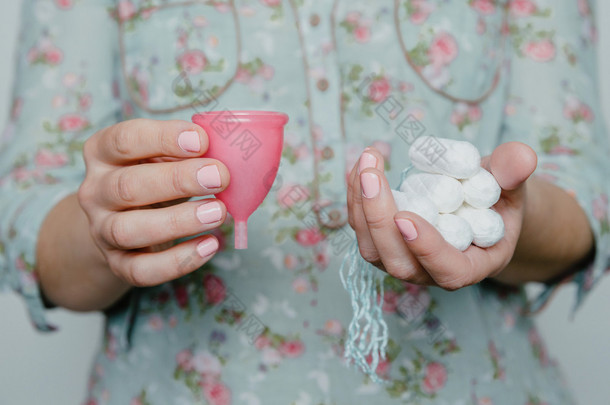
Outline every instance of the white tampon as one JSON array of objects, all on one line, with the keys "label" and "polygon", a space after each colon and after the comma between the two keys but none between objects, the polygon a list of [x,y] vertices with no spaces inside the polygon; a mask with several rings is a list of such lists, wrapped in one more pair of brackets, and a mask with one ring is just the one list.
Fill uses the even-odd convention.
[{"label": "white tampon", "polygon": [[433,225],[437,224],[439,215],[438,213],[438,209],[432,201],[426,197],[421,195],[410,195],[396,190],[392,190],[392,194],[397,207],[399,211],[407,211],[415,213]]},{"label": "white tampon", "polygon": [[492,207],[499,200],[501,193],[501,189],[493,175],[485,169],[481,168],[473,177],[463,180],[462,181],[464,192],[464,198],[467,203],[473,207],[482,209]]},{"label": "white tampon", "polygon": [[409,196],[414,195],[422,195],[430,199],[436,206],[440,213],[451,213],[458,209],[462,204],[464,200],[463,193],[463,188],[460,182],[455,179],[441,174],[423,173],[417,173],[409,176],[404,180],[400,187],[400,191],[407,193]]},{"label": "white tampon", "polygon": [[451,214],[440,214],[436,228],[441,234],[446,241],[460,251],[464,251],[472,244],[474,236],[473,232],[468,222],[459,216]]},{"label": "white tampon", "polygon": [[409,150],[409,156],[413,165],[424,172],[443,174],[458,179],[465,179],[473,176],[479,171],[481,160],[480,154],[475,146],[467,142],[429,136],[420,136],[414,141]]},{"label": "white tampon", "polygon": [[502,217],[496,212],[491,209],[478,209],[465,204],[460,209],[456,211],[456,215],[464,219],[469,223],[474,235],[473,243],[481,248],[485,248],[493,246],[503,238],[505,229],[504,223]]}]

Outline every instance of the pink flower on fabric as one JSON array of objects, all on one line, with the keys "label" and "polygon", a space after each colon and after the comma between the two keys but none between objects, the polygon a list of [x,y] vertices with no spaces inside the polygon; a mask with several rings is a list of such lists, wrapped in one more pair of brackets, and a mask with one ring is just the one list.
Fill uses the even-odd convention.
[{"label": "pink flower on fabric", "polygon": [[472,7],[481,14],[486,15],[490,15],[494,13],[495,11],[495,6],[493,1],[491,0],[476,0],[472,1],[471,6]]},{"label": "pink flower on fabric", "polygon": [[446,384],[447,376],[447,372],[445,366],[437,362],[431,362],[426,367],[426,375],[423,381],[422,387],[424,392],[429,394],[433,394],[440,390]]},{"label": "pink flower on fabric", "polygon": [[133,3],[129,0],[121,0],[118,5],[118,6],[117,10],[119,19],[123,21],[128,20],[134,17],[136,13],[136,9]]},{"label": "pink flower on fabric", "polygon": [[192,364],[195,371],[206,377],[216,377],[220,376],[222,370],[222,366],[218,358],[207,351],[203,351],[194,355],[192,359]]},{"label": "pink flower on fabric", "polygon": [[275,71],[273,67],[269,65],[265,64],[264,64],[258,69],[258,74],[266,80],[270,80],[274,77]]},{"label": "pink flower on fabric", "polygon": [[450,33],[442,32],[437,34],[433,40],[428,51],[428,57],[433,65],[438,66],[446,65],[452,62],[456,57],[458,53],[458,46],[454,37]]},{"label": "pink flower on fabric", "polygon": [[434,9],[434,7],[425,0],[413,0],[410,7],[413,7],[414,11],[409,17],[411,22],[414,24],[419,25],[425,22]]},{"label": "pink flower on fabric", "polygon": [[44,56],[47,63],[51,65],[57,65],[61,63],[63,59],[63,53],[59,48],[53,47],[49,49],[48,49],[44,52]]},{"label": "pink flower on fabric", "polygon": [[279,204],[282,208],[290,208],[302,202],[307,201],[310,195],[308,188],[304,186],[296,184],[291,183],[285,185],[278,190],[276,197]]},{"label": "pink flower on fabric", "polygon": [[339,321],[334,319],[330,319],[325,322],[324,327],[324,331],[330,335],[335,336],[341,336],[343,332],[343,327]]},{"label": "pink flower on fabric", "polygon": [[204,395],[206,399],[210,405],[231,405],[231,392],[229,388],[221,382],[217,381],[213,381],[211,382],[203,382],[202,386]]},{"label": "pink flower on fabric", "polygon": [[293,281],[292,286],[293,290],[297,293],[300,294],[307,292],[309,288],[309,283],[306,279],[302,277],[298,277]]},{"label": "pink flower on fabric", "polygon": [[254,346],[259,350],[261,350],[271,345],[271,341],[268,337],[264,335],[260,335],[255,339]]},{"label": "pink flower on fabric", "polygon": [[531,15],[535,12],[537,8],[535,4],[530,0],[511,0],[509,7],[511,14],[517,17],[527,17]]},{"label": "pink flower on fabric", "polygon": [[173,289],[174,289],[174,295],[178,305],[181,308],[186,308],[188,305],[188,292],[186,286],[182,285],[175,285]]},{"label": "pink flower on fabric", "polygon": [[329,255],[325,252],[317,252],[315,256],[315,260],[316,266],[320,269],[325,269],[328,267],[330,259]]},{"label": "pink flower on fabric", "polygon": [[280,345],[279,350],[281,354],[285,357],[290,358],[294,358],[298,357],[302,355],[305,349],[304,344],[299,340],[294,340],[292,341],[288,341]]},{"label": "pink flower on fabric", "polygon": [[353,25],[357,25],[361,17],[361,15],[359,12],[355,11],[351,11],[346,14],[345,21]]},{"label": "pink flower on fabric", "polygon": [[176,355],[176,362],[178,366],[178,367],[187,372],[189,372],[193,370],[192,356],[192,352],[188,349],[185,349],[181,351]]},{"label": "pink flower on fabric", "polygon": [[591,13],[588,0],[578,0],[577,3],[578,8],[579,12],[582,16],[589,16]]},{"label": "pink flower on fabric", "polygon": [[212,274],[206,274],[203,279],[203,285],[206,296],[207,302],[213,305],[217,304],[225,300],[226,294],[226,288],[222,279]]},{"label": "pink flower on fabric", "polygon": [[360,25],[354,29],[353,33],[355,38],[357,42],[362,43],[367,43],[370,39],[371,34],[369,28],[363,25]]},{"label": "pink flower on fabric", "polygon": [[295,238],[298,243],[303,246],[313,246],[317,244],[323,240],[324,236],[319,229],[315,228],[310,228],[304,229],[298,231]]},{"label": "pink flower on fabric", "polygon": [[547,62],[551,60],[555,57],[555,46],[550,39],[543,39],[538,41],[531,41],[525,44],[523,51],[529,58],[537,62]]},{"label": "pink flower on fabric", "polygon": [[[382,377],[386,376],[389,373],[391,364],[389,360],[386,358],[387,359],[383,359],[379,358],[378,363],[376,370],[376,374]],[[366,358],[366,362],[370,365],[372,362],[372,355],[368,355]]]},{"label": "pink flower on fabric", "polygon": [[61,153],[54,153],[50,150],[46,149],[42,149],[37,152],[35,158],[35,162],[36,166],[47,168],[54,168],[61,167],[67,164],[68,158],[65,154]]},{"label": "pink flower on fabric", "polygon": [[74,132],[79,131],[85,128],[89,125],[88,121],[85,118],[78,114],[66,114],[61,117],[58,125],[60,130],[66,132]]},{"label": "pink flower on fabric", "polygon": [[178,57],[178,62],[182,70],[192,75],[196,75],[200,73],[205,69],[208,64],[208,61],[204,53],[200,50],[191,50],[186,52],[185,52]]},{"label": "pink flower on fabric", "polygon": [[55,0],[55,3],[57,7],[63,10],[66,10],[71,8],[73,4],[73,0]]},{"label": "pink flower on fabric", "polygon": [[235,81],[239,83],[246,84],[247,84],[252,80],[252,76],[248,70],[242,67],[239,67],[237,71],[235,78]]},{"label": "pink flower on fabric", "polygon": [[396,312],[397,307],[401,294],[391,290],[384,291],[382,310],[387,313],[392,313]]},{"label": "pink flower on fabric", "polygon": [[369,99],[375,103],[379,103],[385,100],[388,96],[391,90],[391,86],[388,79],[384,77],[375,79],[370,85],[369,88]]},{"label": "pink flower on fabric", "polygon": [[284,264],[285,268],[289,269],[293,269],[298,264],[298,260],[296,256],[291,254],[287,254],[284,258]]},{"label": "pink flower on fabric", "polygon": [[157,331],[163,329],[163,319],[158,315],[151,315],[148,320],[148,325],[152,330]]},{"label": "pink flower on fabric", "polygon": [[81,95],[79,99],[79,105],[82,110],[87,110],[90,108],[92,101],[92,97],[90,93],[86,93],[82,95]]},{"label": "pink flower on fabric", "polygon": [[283,0],[261,0],[261,3],[266,6],[271,7],[277,7],[281,5],[281,1]]}]

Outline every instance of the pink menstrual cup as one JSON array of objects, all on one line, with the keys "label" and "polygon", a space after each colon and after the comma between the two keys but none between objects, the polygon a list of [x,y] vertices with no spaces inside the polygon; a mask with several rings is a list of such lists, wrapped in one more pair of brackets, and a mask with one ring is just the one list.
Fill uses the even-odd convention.
[{"label": "pink menstrual cup", "polygon": [[229,213],[233,216],[235,223],[235,249],[247,249],[247,222],[249,217],[260,205],[268,193],[276,177],[283,147],[284,126],[288,121],[288,116],[284,113],[264,111],[230,111],[226,110],[194,114],[192,121],[203,128],[209,136],[209,149],[203,156],[219,160],[226,165],[230,173],[230,184],[226,189],[215,196],[226,205]]}]

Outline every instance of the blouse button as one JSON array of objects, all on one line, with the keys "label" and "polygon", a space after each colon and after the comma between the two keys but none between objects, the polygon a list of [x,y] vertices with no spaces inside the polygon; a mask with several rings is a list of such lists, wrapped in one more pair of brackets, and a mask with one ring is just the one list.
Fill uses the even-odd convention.
[{"label": "blouse button", "polygon": [[321,91],[323,92],[327,90],[329,86],[329,83],[327,79],[323,78],[317,81],[317,88]]},{"label": "blouse button", "polygon": [[310,24],[313,28],[314,27],[318,26],[320,22],[320,18],[318,14],[312,14],[310,18]]}]

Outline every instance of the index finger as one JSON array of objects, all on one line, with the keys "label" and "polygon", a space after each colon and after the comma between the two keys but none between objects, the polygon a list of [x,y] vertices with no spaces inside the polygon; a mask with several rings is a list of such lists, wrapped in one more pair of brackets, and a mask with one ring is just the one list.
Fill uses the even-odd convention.
[{"label": "index finger", "polygon": [[206,152],[209,144],[208,137],[203,128],[191,122],[178,120],[164,121],[145,119],[135,119],[122,122],[99,132],[95,143],[95,147],[93,152],[97,154],[100,160],[113,164],[124,164],[148,158],[161,157],[186,158],[199,156]]}]

